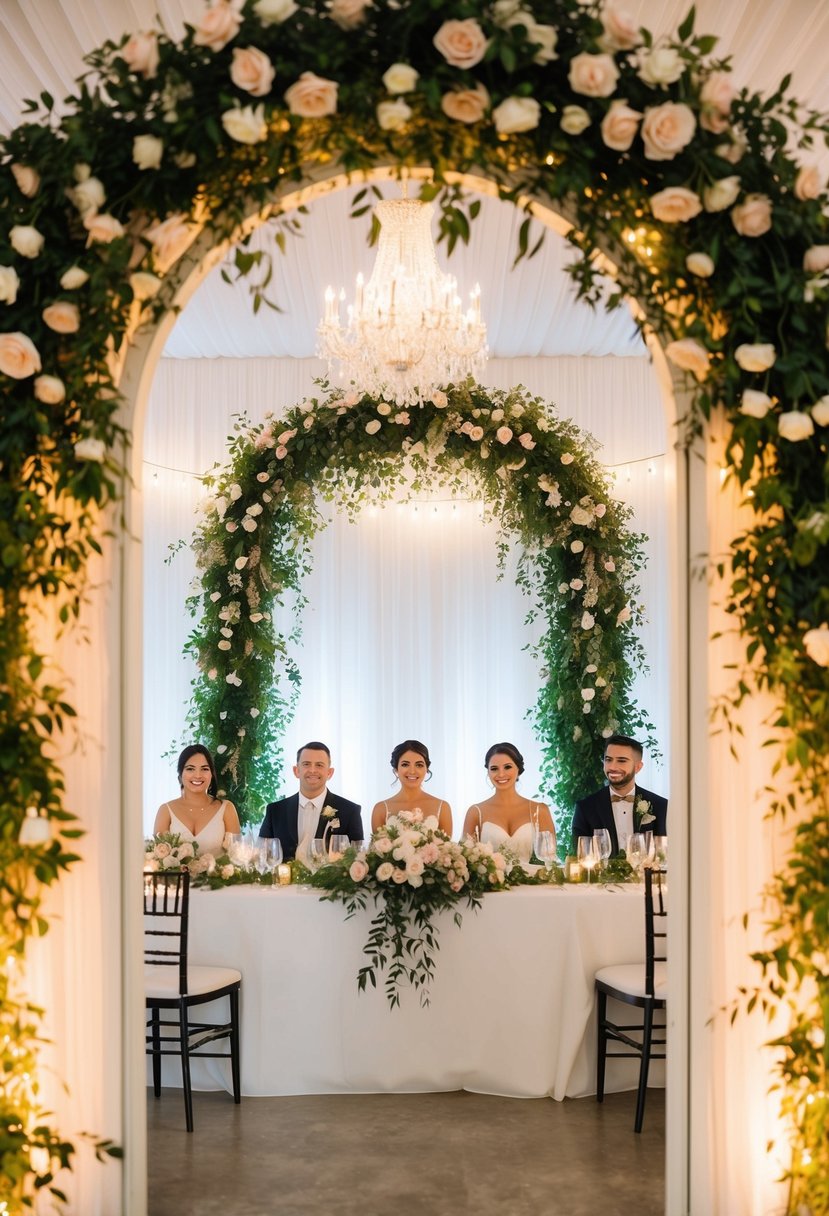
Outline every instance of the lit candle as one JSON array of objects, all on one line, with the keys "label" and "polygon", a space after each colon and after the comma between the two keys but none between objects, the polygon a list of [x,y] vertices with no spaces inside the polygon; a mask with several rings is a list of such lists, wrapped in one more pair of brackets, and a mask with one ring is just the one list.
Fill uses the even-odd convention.
[{"label": "lit candle", "polygon": [[581,882],[582,872],[582,865],[576,860],[573,859],[568,861],[568,881],[575,883]]},{"label": "lit candle", "polygon": [[290,885],[291,881],[291,868],[289,864],[281,863],[277,869],[278,884],[281,886],[286,885]]}]

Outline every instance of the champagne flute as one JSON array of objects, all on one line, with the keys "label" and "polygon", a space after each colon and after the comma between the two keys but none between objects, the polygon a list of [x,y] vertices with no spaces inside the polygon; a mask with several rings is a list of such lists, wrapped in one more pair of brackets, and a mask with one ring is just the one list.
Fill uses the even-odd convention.
[{"label": "champagne flute", "polygon": [[556,843],[554,833],[547,831],[540,831],[536,834],[534,848],[535,854],[543,864],[548,874],[551,872],[556,856]]},{"label": "champagne flute", "polygon": [[591,872],[599,859],[596,850],[593,836],[580,836],[578,840],[577,855],[579,863],[586,869],[588,877],[588,883],[589,885]]},{"label": "champagne flute", "polygon": [[599,864],[603,867],[609,859],[611,855],[612,847],[611,839],[609,830],[605,828],[594,829],[593,835],[595,850],[599,860]]}]

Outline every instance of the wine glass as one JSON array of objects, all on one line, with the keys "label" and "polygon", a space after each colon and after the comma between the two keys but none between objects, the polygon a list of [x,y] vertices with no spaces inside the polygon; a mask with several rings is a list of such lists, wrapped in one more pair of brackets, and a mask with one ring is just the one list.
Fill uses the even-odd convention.
[{"label": "wine glass", "polygon": [[645,830],[641,833],[643,837],[645,845],[645,859],[648,864],[652,864],[655,853],[653,832],[650,830]]},{"label": "wine glass", "polygon": [[224,838],[224,846],[229,858],[234,864],[239,865],[243,864],[243,858],[244,840],[243,833],[227,833]]},{"label": "wine glass", "polygon": [[641,833],[631,833],[628,838],[626,856],[638,879],[640,875],[640,870],[643,863],[647,856],[644,835]]},{"label": "wine glass", "polygon": [[316,869],[320,867],[327,859],[326,854],[326,842],[320,838],[316,838],[311,840],[309,847],[309,859],[312,864],[311,868]]},{"label": "wine glass", "polygon": [[550,873],[556,858],[556,843],[554,834],[549,831],[540,831],[536,834],[534,848],[535,854],[543,864],[548,874]]},{"label": "wine glass", "polygon": [[578,838],[577,855],[578,861],[587,872],[589,883],[592,870],[600,859],[597,853],[593,836],[581,836]]},{"label": "wine glass", "polygon": [[611,856],[612,844],[609,830],[605,828],[594,829],[593,836],[595,849],[600,865],[604,866]]},{"label": "wine glass", "polygon": [[[259,856],[264,855],[264,863],[267,872],[273,875],[282,860],[283,853],[281,840],[278,838],[261,838],[259,842]],[[257,863],[257,869],[260,863],[258,858]]]},{"label": "wine glass", "polygon": [[667,865],[668,839],[666,835],[661,836],[654,836],[654,854],[656,862],[663,867]]},{"label": "wine glass", "polygon": [[261,841],[257,847],[253,855],[254,866],[262,879],[269,873],[269,860],[264,841]]},{"label": "wine glass", "polygon": [[328,857],[330,861],[339,860],[350,845],[350,837],[346,834],[338,834],[330,836],[329,840]]}]

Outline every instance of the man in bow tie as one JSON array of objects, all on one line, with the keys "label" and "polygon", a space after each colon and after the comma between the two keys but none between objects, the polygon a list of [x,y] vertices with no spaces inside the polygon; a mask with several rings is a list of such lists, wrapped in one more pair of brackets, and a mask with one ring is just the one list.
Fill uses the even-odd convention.
[{"label": "man in bow tie", "polygon": [[328,791],[327,784],[334,772],[328,746],[322,742],[312,741],[302,746],[297,753],[297,762],[292,771],[299,781],[299,793],[268,804],[259,836],[281,839],[285,861],[297,857],[307,863],[311,840],[329,835],[346,834],[351,841],[363,840],[361,806]]},{"label": "man in bow tie", "polygon": [[632,832],[651,830],[655,836],[666,835],[667,799],[636,785],[635,777],[643,765],[643,748],[638,741],[623,735],[612,735],[606,741],[603,765],[608,784],[600,790],[579,800],[576,804],[572,825],[573,851],[577,851],[578,836],[591,836],[596,828],[607,828],[610,833],[612,854],[618,853]]}]

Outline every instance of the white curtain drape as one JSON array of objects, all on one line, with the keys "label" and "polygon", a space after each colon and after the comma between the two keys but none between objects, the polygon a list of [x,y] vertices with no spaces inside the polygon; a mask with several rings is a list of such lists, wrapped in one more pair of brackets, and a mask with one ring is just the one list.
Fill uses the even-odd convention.
[{"label": "white curtain drape", "polygon": [[[432,790],[452,803],[458,830],[466,806],[486,795],[482,758],[490,743],[506,738],[517,743],[528,763],[522,786],[530,797],[537,793],[539,752],[526,716],[541,682],[525,646],[533,639],[524,622],[530,603],[513,584],[514,556],[502,582],[497,580],[494,524],[482,523],[479,503],[445,501],[438,492],[430,503],[365,510],[355,525],[337,514],[316,541],[301,643],[295,654],[303,676],[302,691],[286,741],[283,791],[295,787],[289,766],[296,748],[309,738],[321,738],[332,747],[337,772],[331,786],[369,807],[392,789],[388,761],[392,747],[404,737],[422,738],[433,755]],[[191,537],[201,490],[196,473],[224,460],[231,415],[244,410],[255,421],[268,409],[281,410],[313,390],[311,379],[319,365],[313,360],[200,361],[163,360],[154,384],[145,441],[145,784],[147,829],[159,804],[177,793],[173,758],[160,758],[180,738],[193,670],[180,656],[191,623],[182,609],[195,572],[187,550],[168,562],[170,544]],[[635,508],[635,526],[647,534],[648,565],[640,583],[648,620],[643,639],[651,664],[651,674],[638,680],[636,693],[652,717],[667,762],[670,674],[666,662],[664,453],[668,439],[654,374],[647,359],[492,360],[485,377],[493,387],[524,383],[602,442],[600,456],[616,475],[615,495]],[[667,787],[667,768],[650,763],[642,778],[660,791]]]}]

